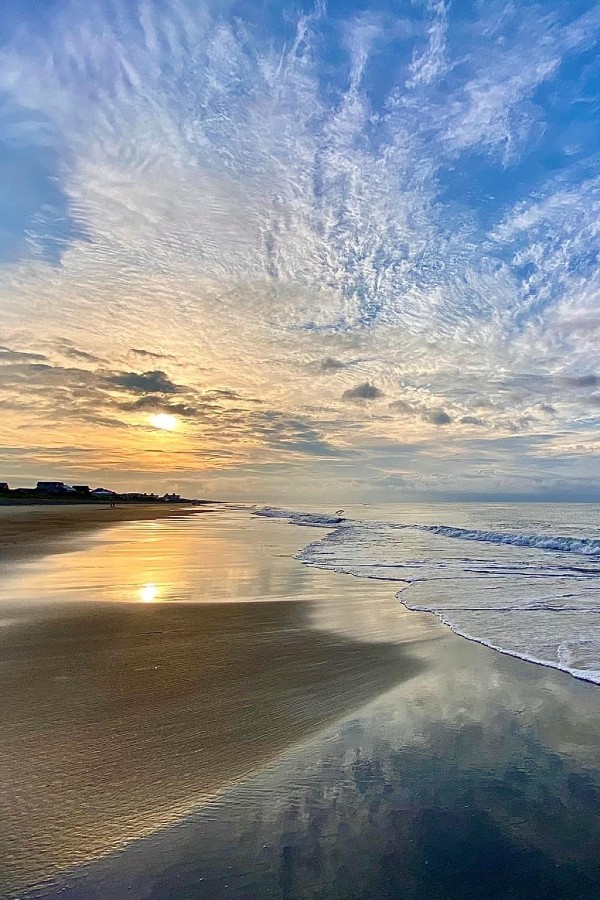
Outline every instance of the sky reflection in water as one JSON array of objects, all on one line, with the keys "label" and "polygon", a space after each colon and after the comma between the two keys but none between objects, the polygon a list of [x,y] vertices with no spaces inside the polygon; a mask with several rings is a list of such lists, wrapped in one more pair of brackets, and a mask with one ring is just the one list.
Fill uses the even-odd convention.
[{"label": "sky reflection in water", "polygon": [[157,900],[180,898],[423,898],[566,898],[593,900],[600,890],[600,870],[596,838],[600,824],[598,689],[543,669],[523,664],[451,637],[427,646],[436,665],[282,758],[263,773],[233,789],[178,828],[165,831],[114,858],[103,860],[67,885],[67,899],[97,897],[97,889]]}]

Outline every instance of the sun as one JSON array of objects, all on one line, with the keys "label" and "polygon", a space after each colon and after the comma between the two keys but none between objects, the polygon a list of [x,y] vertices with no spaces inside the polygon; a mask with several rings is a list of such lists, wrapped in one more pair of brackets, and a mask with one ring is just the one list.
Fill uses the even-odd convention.
[{"label": "sun", "polygon": [[179,421],[176,416],[165,413],[158,413],[150,416],[149,420],[151,425],[158,429],[169,431],[175,431],[179,425]]}]

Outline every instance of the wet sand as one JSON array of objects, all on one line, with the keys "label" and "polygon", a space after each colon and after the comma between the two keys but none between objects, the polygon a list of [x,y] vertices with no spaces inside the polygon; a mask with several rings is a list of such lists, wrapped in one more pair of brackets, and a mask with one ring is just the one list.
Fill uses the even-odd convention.
[{"label": "wet sand", "polygon": [[[261,601],[281,595],[305,597],[307,583],[321,583],[289,556],[280,560],[277,579],[260,564],[249,600],[239,602],[161,603],[76,602],[17,604],[2,600],[0,636],[0,753],[3,789],[0,793],[0,893],[7,897],[24,887],[112,851],[188,814],[221,788],[261,768],[286,749],[424,668],[411,642],[367,644],[309,625],[314,598]],[[239,594],[249,593],[248,559],[233,576],[225,550],[214,544],[211,559],[207,517],[204,521],[167,523],[174,553],[192,539],[209,551],[205,567],[218,578],[233,578]],[[69,567],[87,577],[79,559],[103,558],[103,546],[80,553],[71,551],[46,562],[68,577]],[[259,536],[273,534],[278,524],[255,523],[260,542],[247,548],[253,564],[270,559]],[[127,530],[126,557],[134,569],[137,553],[147,553]],[[283,549],[311,535],[281,533]],[[224,528],[231,541],[239,523]],[[202,572],[194,596],[202,596]],[[111,548],[122,531],[114,528]],[[27,583],[29,563],[20,580]]]},{"label": "wet sand", "polygon": [[192,507],[176,504],[131,504],[118,505],[112,509],[108,504],[48,505],[0,505],[0,563],[60,551],[71,538],[123,522],[132,521],[157,520],[174,516],[198,514],[209,507]]},{"label": "wet sand", "polygon": [[0,795],[0,839],[7,882],[18,885],[114,849],[169,822],[198,805],[221,786],[254,770],[291,744],[419,670],[418,661],[396,646],[366,646],[305,629],[301,604],[273,602],[232,605],[127,608],[68,613],[0,631],[2,690],[0,701],[0,749],[3,789]]},{"label": "wet sand", "polygon": [[167,828],[27,896],[33,900],[229,900],[459,900],[596,900],[600,895],[600,734],[598,689],[552,670],[526,664],[450,635],[448,641],[428,642],[428,664],[419,674],[285,755],[252,778],[232,788],[177,827]]}]

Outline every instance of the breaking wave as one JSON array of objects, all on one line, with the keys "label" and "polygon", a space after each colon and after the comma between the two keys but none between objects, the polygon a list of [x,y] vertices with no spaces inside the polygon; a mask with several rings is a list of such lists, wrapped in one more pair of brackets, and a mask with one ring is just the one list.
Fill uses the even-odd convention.
[{"label": "breaking wave", "polygon": [[[329,534],[305,547],[296,556],[304,564],[358,577],[403,583],[396,596],[410,610],[433,613],[456,633],[507,654],[569,672],[576,677],[600,684],[600,511],[591,508],[582,527],[562,525],[563,536],[559,536],[552,510],[532,528],[523,527],[523,509],[514,515],[515,522],[495,522],[496,527],[472,527],[444,524],[409,524],[398,522],[358,521],[336,515],[287,511],[268,508],[256,511],[257,515],[286,519],[289,523],[329,528]],[[469,518],[486,518],[478,509]]]},{"label": "breaking wave", "polygon": [[529,547],[544,550],[567,552],[590,556],[600,556],[600,540],[549,535],[533,534],[515,534],[491,531],[481,531],[442,525],[416,526],[424,531],[457,539],[500,544],[506,544],[519,547]]}]

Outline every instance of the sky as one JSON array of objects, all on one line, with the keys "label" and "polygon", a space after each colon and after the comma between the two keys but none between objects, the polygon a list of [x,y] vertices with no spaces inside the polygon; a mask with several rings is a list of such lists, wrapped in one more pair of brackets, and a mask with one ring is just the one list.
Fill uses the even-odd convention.
[{"label": "sky", "polygon": [[292,3],[269,0],[6,0],[0,25],[0,476],[15,487],[44,479],[236,500],[293,504],[439,500],[600,500],[600,268],[600,3],[587,0],[343,0]]}]

